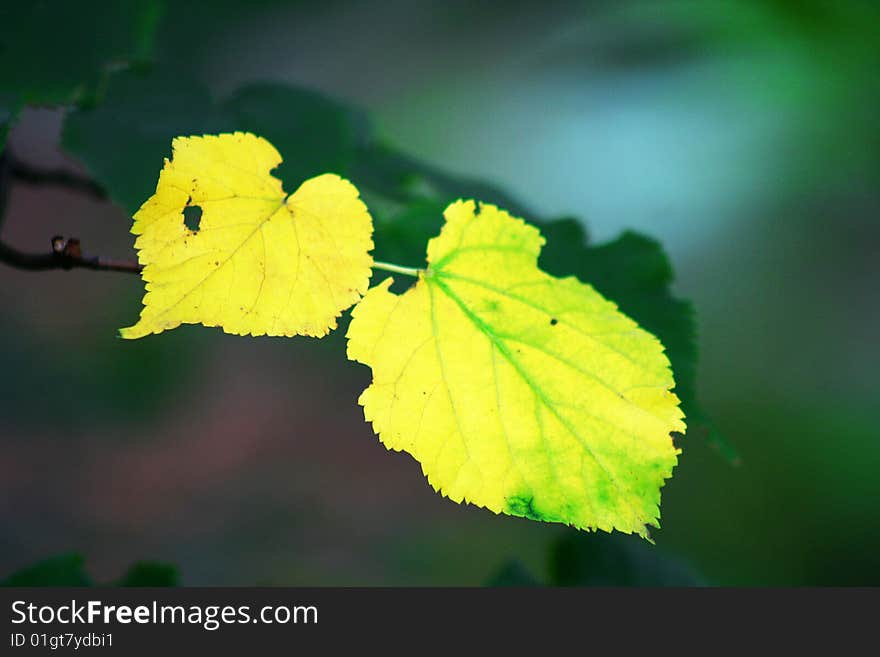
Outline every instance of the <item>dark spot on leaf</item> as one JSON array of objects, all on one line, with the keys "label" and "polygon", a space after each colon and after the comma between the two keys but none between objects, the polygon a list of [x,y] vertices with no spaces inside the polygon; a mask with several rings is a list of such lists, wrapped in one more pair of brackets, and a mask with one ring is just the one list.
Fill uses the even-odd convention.
[{"label": "dark spot on leaf", "polygon": [[187,228],[193,232],[198,232],[200,228],[200,224],[202,216],[202,210],[200,206],[196,205],[187,205],[184,209],[183,213],[184,215],[184,223]]},{"label": "dark spot on leaf", "polygon": [[506,501],[507,505],[507,511],[509,514],[528,518],[534,520],[544,520],[545,516],[536,509],[534,505],[534,498],[532,494],[525,493],[508,497]]},{"label": "dark spot on leaf", "polygon": [[551,326],[555,326],[558,322],[559,321],[555,318],[551,318],[550,323]]}]

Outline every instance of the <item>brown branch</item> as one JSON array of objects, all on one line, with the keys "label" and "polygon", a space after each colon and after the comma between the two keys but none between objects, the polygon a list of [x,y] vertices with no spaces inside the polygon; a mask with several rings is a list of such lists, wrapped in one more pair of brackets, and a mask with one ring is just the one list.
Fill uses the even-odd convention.
[{"label": "brown branch", "polygon": [[40,169],[15,158],[10,152],[8,156],[9,176],[16,181],[33,185],[51,185],[60,186],[92,196],[99,199],[107,199],[106,191],[93,180],[63,169]]},{"label": "brown branch", "polygon": [[2,224],[5,214],[6,208],[8,204],[9,193],[12,165],[8,149],[0,150],[0,228]]},{"label": "brown branch", "polygon": [[[11,246],[0,240],[0,262],[16,268],[32,271],[42,271],[59,269],[68,270],[78,268],[106,271],[115,271],[139,274],[143,268],[136,262],[83,254],[79,239],[56,236],[51,239],[51,250],[47,253],[26,253]],[[0,221],[4,218],[8,196],[8,192],[13,180],[34,184],[53,184],[60,185],[101,198],[106,198],[103,189],[93,181],[62,170],[40,170],[29,166],[14,158],[8,149],[0,152]]]},{"label": "brown branch", "polygon": [[52,250],[48,253],[26,253],[18,250],[0,241],[0,262],[19,269],[34,271],[41,271],[59,269],[68,270],[78,268],[106,271],[115,271],[138,274],[142,271],[142,266],[134,261],[119,260],[98,256],[90,256],[82,253],[79,240],[75,238],[64,238],[56,235],[51,242]]}]

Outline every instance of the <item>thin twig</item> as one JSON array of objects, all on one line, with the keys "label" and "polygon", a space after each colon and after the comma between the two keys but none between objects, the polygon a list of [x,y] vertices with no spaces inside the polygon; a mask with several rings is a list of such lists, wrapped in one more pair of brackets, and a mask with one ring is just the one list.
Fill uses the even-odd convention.
[{"label": "thin twig", "polygon": [[[29,253],[21,251],[0,240],[0,262],[16,268],[32,271],[42,271],[59,269],[68,270],[78,268],[106,271],[115,271],[139,274],[143,268],[136,262],[83,254],[79,239],[56,236],[51,239],[51,251],[42,253]],[[62,170],[38,170],[17,160],[7,149],[0,154],[0,223],[5,215],[9,189],[13,180],[33,184],[51,184],[60,185],[101,198],[106,198],[103,189],[93,181]]]},{"label": "thin twig", "polygon": [[138,274],[142,271],[142,266],[134,261],[121,260],[97,256],[84,255],[81,251],[79,239],[57,236],[52,238],[52,250],[47,253],[28,253],[20,251],[0,241],[0,262],[16,268],[32,271],[41,271],[59,269],[68,270],[78,268],[106,271],[114,271]]}]

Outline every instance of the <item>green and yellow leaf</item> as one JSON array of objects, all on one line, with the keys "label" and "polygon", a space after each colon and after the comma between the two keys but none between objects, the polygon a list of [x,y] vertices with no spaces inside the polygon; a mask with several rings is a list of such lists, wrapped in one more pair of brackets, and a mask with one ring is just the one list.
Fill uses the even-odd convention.
[{"label": "green and yellow leaf", "polygon": [[[367,290],[372,264],[372,220],[354,185],[333,174],[326,174],[307,180],[289,197],[271,172],[282,160],[271,143],[253,134],[238,132],[213,136],[176,138],[173,142],[173,160],[166,160],[155,193],[135,214],[133,229],[147,291],[138,323],[120,331],[123,338],[137,338],[177,327],[183,323],[220,327],[229,334],[280,336],[307,335],[321,337],[336,327],[336,318]],[[186,212],[200,212],[197,225],[187,221]]]},{"label": "green and yellow leaf", "polygon": [[348,333],[348,357],[372,367],[373,381],[360,397],[367,419],[388,449],[407,451],[417,459],[433,488],[456,502],[467,502],[499,512],[588,529],[616,530],[648,536],[648,525],[659,526],[660,490],[676,464],[678,453],[670,433],[686,431],[670,368],[661,343],[586,284],[572,277],[556,278],[538,269],[537,259],[544,241],[537,229],[491,205],[460,200],[446,208],[444,228],[428,245],[428,268],[411,288],[399,295],[389,292],[390,278],[370,290],[355,309]]}]

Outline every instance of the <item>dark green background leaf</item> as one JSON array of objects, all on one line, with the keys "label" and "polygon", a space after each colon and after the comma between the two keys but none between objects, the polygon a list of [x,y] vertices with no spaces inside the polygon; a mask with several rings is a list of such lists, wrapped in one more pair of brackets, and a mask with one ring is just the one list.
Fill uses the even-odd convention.
[{"label": "dark green background leaf", "polygon": [[665,555],[655,547],[627,536],[601,533],[590,534],[571,532],[563,536],[551,547],[549,567],[550,581],[557,586],[694,586],[702,583],[697,575],[684,564]]},{"label": "dark green background leaf", "polygon": [[[83,556],[77,552],[52,557],[18,571],[0,581],[0,586],[9,587],[59,587],[63,586],[80,587],[94,586],[95,582],[85,571]],[[170,587],[178,585],[179,579],[177,568],[170,564],[148,561],[134,563],[120,579],[109,585],[128,587]]]},{"label": "dark green background leaf", "polygon": [[232,117],[237,129],[253,132],[266,138],[277,148],[284,158],[276,174],[284,183],[285,190],[292,194],[304,180],[327,171],[349,177],[357,146],[366,138],[369,128],[365,115],[319,94],[296,87],[277,84],[263,83],[246,86],[235,93],[223,104],[224,110]]},{"label": "dark green background leaf", "polygon": [[145,561],[133,564],[122,578],[113,585],[125,587],[173,587],[179,584],[179,576],[177,568],[173,565],[159,562]]},{"label": "dark green background leaf", "polygon": [[154,33],[164,6],[159,0],[134,0],[130,2],[115,2],[108,0],[88,0],[76,3],[37,0],[29,2],[7,2],[0,4],[0,150],[4,144],[6,130],[24,104],[52,105],[76,103],[89,104],[95,102],[105,75],[113,67],[119,67],[146,60],[151,54]]},{"label": "dark green background leaf", "polygon": [[570,529],[553,542],[548,550],[547,581],[543,583],[518,561],[511,561],[505,564],[486,582],[486,586],[557,586],[576,587],[599,586],[634,587],[698,586],[704,584],[701,578],[686,564],[665,554],[657,548],[631,536],[598,532],[578,532]]},{"label": "dark green background leaf", "polygon": [[499,568],[486,582],[486,586],[495,587],[533,587],[542,586],[541,582],[538,581],[521,562],[514,560],[508,562]]},{"label": "dark green background leaf", "polygon": [[11,574],[0,582],[0,586],[11,587],[33,587],[66,586],[77,587],[92,586],[93,582],[85,572],[83,556],[77,553],[70,553],[49,558]]},{"label": "dark green background leaf", "polygon": [[215,107],[207,90],[196,82],[184,78],[172,71],[154,70],[124,72],[111,76],[103,102],[96,108],[73,111],[65,123],[62,144],[65,149],[79,158],[97,182],[106,189],[110,198],[131,214],[153,193],[165,158],[171,158],[171,141],[176,136],[223,132],[234,129],[233,122]]}]

